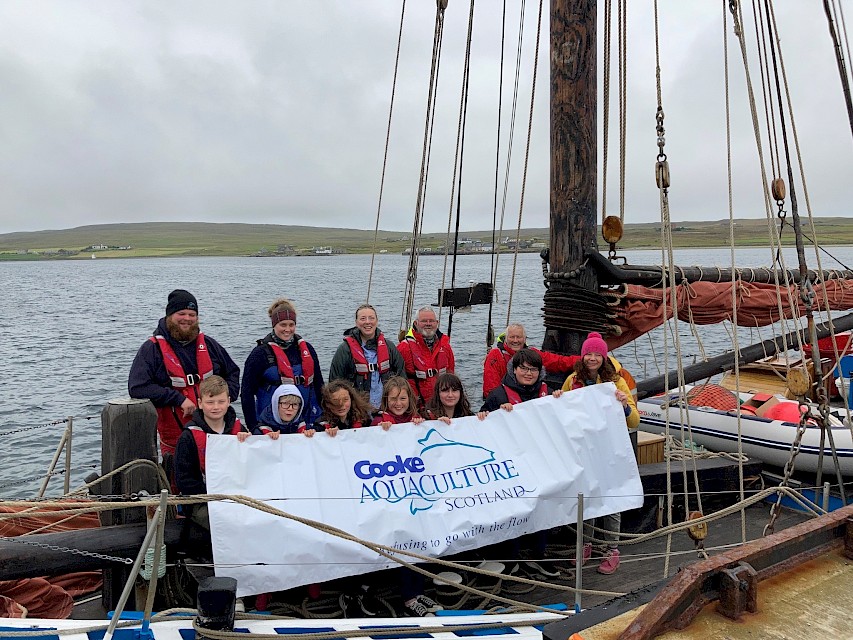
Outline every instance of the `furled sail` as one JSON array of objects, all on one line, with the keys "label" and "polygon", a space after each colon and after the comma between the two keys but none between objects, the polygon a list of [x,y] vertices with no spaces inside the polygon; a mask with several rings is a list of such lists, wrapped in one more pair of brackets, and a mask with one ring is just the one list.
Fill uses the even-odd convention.
[{"label": "furled sail", "polygon": [[[673,314],[671,289],[650,288],[636,285],[624,285],[624,295],[619,294],[620,302],[614,309],[616,317],[612,322],[622,331],[617,335],[610,335],[607,339],[608,346],[615,348],[630,342],[662,324],[664,320],[662,305],[666,299],[666,320],[670,319]],[[749,283],[737,281],[737,322],[738,326],[757,327],[769,325],[780,320],[780,295],[783,318],[805,315],[806,308],[798,286],[778,287],[773,284]],[[676,285],[676,307],[679,320],[700,325],[714,324],[732,320],[732,282],[693,282]],[[853,309],[853,281],[831,280],[814,286],[814,309],[827,311],[823,298],[828,299],[828,309],[837,311]]]}]

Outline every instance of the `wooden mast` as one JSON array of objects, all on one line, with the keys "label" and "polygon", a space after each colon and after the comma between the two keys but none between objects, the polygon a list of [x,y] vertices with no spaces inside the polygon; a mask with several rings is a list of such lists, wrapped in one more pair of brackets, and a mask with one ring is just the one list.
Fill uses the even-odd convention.
[{"label": "wooden mast", "polygon": [[[549,261],[551,274],[567,274],[583,265],[585,252],[597,249],[597,129],[596,0],[551,0],[550,35],[550,146],[551,158],[550,181],[550,217],[551,223]],[[543,348],[550,351],[577,354],[587,333],[547,327]],[[598,283],[594,269],[584,269],[570,279],[551,279],[550,290],[566,288],[566,283],[570,282],[589,291],[597,291]]]}]

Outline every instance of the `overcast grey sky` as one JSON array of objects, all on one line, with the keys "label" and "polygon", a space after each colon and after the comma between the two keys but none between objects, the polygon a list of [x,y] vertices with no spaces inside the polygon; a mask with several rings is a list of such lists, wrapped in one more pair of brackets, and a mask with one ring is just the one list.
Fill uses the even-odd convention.
[{"label": "overcast grey sky", "polygon": [[[161,220],[301,224],[372,228],[375,219],[401,2],[393,0],[286,1],[186,0],[2,0],[0,14],[0,233],[105,223]],[[722,1],[660,0],[663,94],[672,178],[671,204],[673,220],[727,218],[722,40]],[[779,0],[776,7],[813,207],[817,216],[848,215],[853,146],[821,1]],[[434,0],[408,0],[381,228],[410,229],[417,193],[435,6]],[[496,140],[501,0],[479,0],[476,6],[463,190],[463,229],[491,229]],[[658,198],[653,179],[655,90],[652,0],[631,0],[629,18],[629,82],[627,223],[659,220]],[[446,228],[469,2],[450,0],[447,11],[425,228],[432,232]],[[756,150],[745,96],[743,65],[730,37],[736,216],[764,217]],[[548,225],[548,99],[547,38],[543,37],[523,226]],[[538,1],[528,0],[518,117],[507,207],[507,226],[515,227],[530,91]],[[520,0],[509,0],[504,102],[508,117]],[[614,87],[608,200],[618,203],[618,131]],[[750,67],[759,93],[758,60],[751,51]]]}]

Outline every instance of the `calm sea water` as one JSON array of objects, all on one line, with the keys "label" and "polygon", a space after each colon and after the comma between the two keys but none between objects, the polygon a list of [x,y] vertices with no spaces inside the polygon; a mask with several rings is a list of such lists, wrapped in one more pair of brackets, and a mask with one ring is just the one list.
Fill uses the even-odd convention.
[{"label": "calm sea water", "polygon": [[[275,297],[286,296],[296,301],[299,333],[315,346],[325,375],[343,330],[353,325],[354,308],[365,299],[370,256],[269,258],[198,258],[0,263],[3,309],[0,319],[0,361],[3,370],[0,409],[0,499],[33,496],[40,483],[26,478],[44,474],[63,429],[62,424],[10,435],[13,430],[75,416],[72,487],[100,462],[100,410],[108,399],[127,396],[127,372],[138,347],[150,335],[163,313],[168,292],[175,288],[189,288],[199,300],[202,330],[219,341],[241,366],[256,341],[270,331],[266,310]],[[454,316],[452,341],[459,373],[474,404],[479,400],[483,358],[486,353],[487,306]],[[378,308],[382,331],[395,338],[400,325],[407,257],[382,254],[376,258],[371,302]],[[511,317],[526,324],[532,345],[540,345],[544,334],[541,317],[543,288],[539,255],[519,255]],[[662,331],[657,331],[616,353],[623,363],[639,377],[660,374]],[[442,276],[443,258],[427,257],[420,259],[417,306],[435,302]],[[512,256],[501,256],[497,289],[500,293],[492,315],[496,333],[506,324]],[[457,268],[457,285],[489,280],[490,256],[461,256]],[[729,249],[676,251],[677,264],[730,266]],[[732,341],[724,327],[698,328],[707,355],[716,355],[730,348]],[[738,265],[762,266],[772,262],[768,249],[740,250]],[[683,354],[688,361],[699,356],[699,349],[686,324],[680,323]],[[637,251],[625,253],[633,264],[660,264],[660,251]],[[830,250],[844,264],[853,264],[853,247],[835,247]],[[760,333],[746,330],[740,339],[743,345],[771,336],[769,327]],[[824,268],[842,266],[824,255]],[[53,495],[61,488],[61,479],[52,480]],[[446,327],[446,310],[440,325]]]}]

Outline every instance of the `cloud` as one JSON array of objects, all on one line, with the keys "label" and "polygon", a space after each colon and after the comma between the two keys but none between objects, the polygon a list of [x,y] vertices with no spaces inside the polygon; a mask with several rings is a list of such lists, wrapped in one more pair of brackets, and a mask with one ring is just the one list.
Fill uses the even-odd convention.
[{"label": "cloud", "polygon": [[[194,1],[165,2],[44,0],[38,3],[9,0],[0,4],[0,174],[0,232],[128,221],[183,220],[304,224],[372,228],[376,214],[401,5],[381,0],[358,2]],[[674,220],[726,218],[727,196],[720,8],[683,7],[680,2],[661,2],[661,61]],[[819,215],[843,215],[851,155],[850,134],[823,15],[798,3],[779,9],[779,22],[815,212]],[[497,115],[501,14],[491,2],[476,5],[462,183],[463,228],[491,228],[497,162],[502,189],[520,4],[510,0],[507,11],[501,155],[496,158]],[[418,193],[434,19],[434,3],[407,3],[382,209],[382,228],[410,229]],[[648,222],[659,218],[653,177],[655,89],[651,3],[630,3],[626,221]],[[444,230],[452,206],[451,193],[469,4],[453,1],[447,9],[425,211],[427,231]],[[764,216],[755,148],[738,50],[729,38],[736,216]],[[547,36],[543,36],[525,201],[524,226],[547,226],[549,167]],[[515,227],[529,112],[537,2],[527,2],[523,54],[505,228]],[[608,210],[618,211],[618,116],[614,84],[611,111]],[[752,51],[751,70],[760,93],[757,59]]]}]

